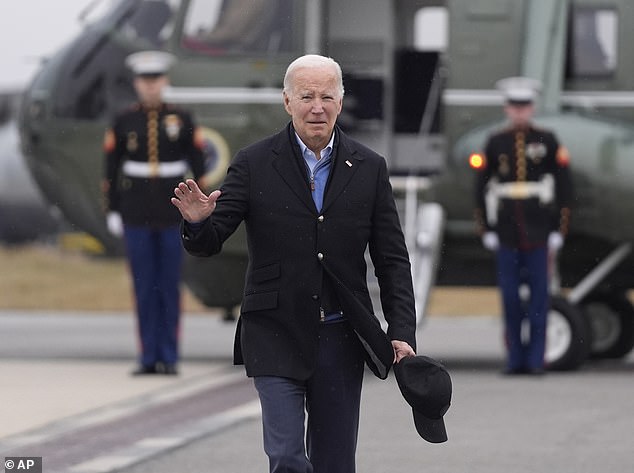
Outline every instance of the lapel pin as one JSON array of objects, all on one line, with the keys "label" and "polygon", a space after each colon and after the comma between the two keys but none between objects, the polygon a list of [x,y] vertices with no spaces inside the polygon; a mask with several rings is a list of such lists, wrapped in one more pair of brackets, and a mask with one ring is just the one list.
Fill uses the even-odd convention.
[{"label": "lapel pin", "polygon": [[346,160],[345,163],[350,167],[352,167],[352,163],[348,160]]}]

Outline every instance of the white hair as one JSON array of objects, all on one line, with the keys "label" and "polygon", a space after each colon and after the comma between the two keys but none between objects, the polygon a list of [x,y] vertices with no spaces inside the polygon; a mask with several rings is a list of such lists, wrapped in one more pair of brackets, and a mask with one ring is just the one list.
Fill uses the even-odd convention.
[{"label": "white hair", "polygon": [[332,68],[335,73],[337,82],[337,88],[341,98],[344,96],[344,90],[341,66],[332,58],[314,54],[309,54],[300,57],[291,62],[288,67],[284,76],[283,89],[286,94],[290,93],[293,86],[293,76],[296,70],[302,68],[311,68],[328,67]]}]

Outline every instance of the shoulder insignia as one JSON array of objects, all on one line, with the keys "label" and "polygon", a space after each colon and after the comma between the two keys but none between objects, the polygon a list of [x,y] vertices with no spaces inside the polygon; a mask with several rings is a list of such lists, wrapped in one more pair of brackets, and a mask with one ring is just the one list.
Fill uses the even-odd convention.
[{"label": "shoulder insignia", "polygon": [[113,151],[115,149],[116,141],[114,131],[110,128],[108,128],[105,133],[103,143],[103,150],[108,153]]},{"label": "shoulder insignia", "polygon": [[556,160],[559,167],[568,167],[570,159],[570,156],[568,151],[566,147],[564,146],[559,146],[557,150],[556,156]]},{"label": "shoulder insignia", "polygon": [[203,150],[205,145],[205,140],[202,129],[201,128],[197,126],[194,131],[193,141],[196,148]]}]

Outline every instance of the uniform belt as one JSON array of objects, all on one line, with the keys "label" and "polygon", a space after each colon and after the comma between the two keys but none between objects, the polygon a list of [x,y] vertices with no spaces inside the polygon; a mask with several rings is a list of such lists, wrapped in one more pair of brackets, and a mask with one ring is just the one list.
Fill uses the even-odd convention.
[{"label": "uniform belt", "polygon": [[124,174],[129,177],[139,177],[143,178],[154,177],[177,177],[182,176],[187,172],[188,166],[186,161],[181,160],[179,161],[152,163],[153,162],[125,161],[122,168]]},{"label": "uniform belt", "polygon": [[493,188],[498,197],[514,199],[519,200],[531,198],[539,198],[542,203],[549,203],[553,201],[554,195],[554,187],[551,176],[544,176],[543,180],[527,182],[526,181],[516,182],[499,183]]},{"label": "uniform belt", "polygon": [[548,204],[553,202],[555,194],[555,183],[552,174],[544,174],[539,181],[525,181],[500,183],[496,178],[492,178],[487,185],[487,190],[485,194],[485,198],[486,214],[488,223],[493,226],[497,224],[497,215],[500,199],[524,200],[531,198],[538,198],[541,204]]}]

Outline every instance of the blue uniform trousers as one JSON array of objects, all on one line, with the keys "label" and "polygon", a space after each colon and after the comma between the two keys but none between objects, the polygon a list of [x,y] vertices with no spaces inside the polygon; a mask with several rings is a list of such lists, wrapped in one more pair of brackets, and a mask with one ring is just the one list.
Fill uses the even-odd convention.
[{"label": "blue uniform trousers", "polygon": [[[321,323],[320,330],[318,365],[313,376],[304,382],[282,377],[264,376],[254,377],[254,383],[261,401],[264,439],[264,449],[269,458],[270,473],[354,473],[359,417],[360,400],[364,368],[363,348],[348,322],[340,321],[333,323]],[[308,421],[305,429],[305,410],[308,415]]]},{"label": "blue uniform trousers", "polygon": [[174,364],[178,361],[178,340],[180,309],[180,285],[183,256],[179,225],[162,229],[154,229],[125,225],[124,232],[127,255],[131,270],[136,301],[136,308],[141,348],[140,363],[149,368],[157,363]]},{"label": "blue uniform trousers", "polygon": [[[505,335],[508,353],[507,369],[515,371],[530,370],[539,370],[544,368],[544,359],[547,315],[549,308],[548,279],[548,252],[546,246],[528,250],[521,250],[502,246],[497,253],[497,259],[498,281],[502,296],[505,326]],[[522,283],[526,283],[530,290],[530,298],[527,303],[520,299],[519,288]],[[529,321],[530,335],[528,340],[522,340],[522,322],[526,317]]]}]

